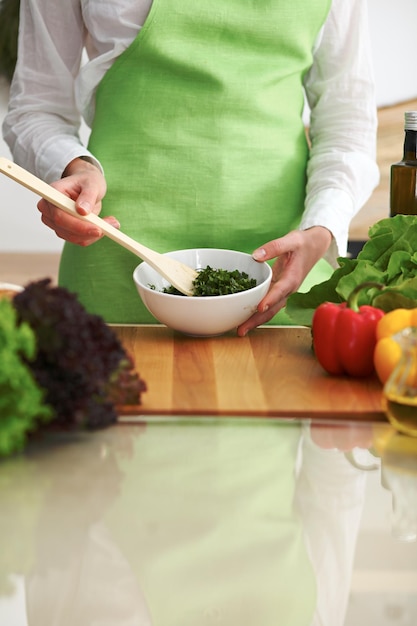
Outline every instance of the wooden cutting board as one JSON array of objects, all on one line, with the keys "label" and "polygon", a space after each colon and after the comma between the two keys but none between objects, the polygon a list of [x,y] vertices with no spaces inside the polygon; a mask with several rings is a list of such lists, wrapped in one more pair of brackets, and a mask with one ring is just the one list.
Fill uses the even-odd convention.
[{"label": "wooden cutting board", "polygon": [[142,404],[137,407],[125,407],[120,413],[133,415],[232,416],[345,419],[368,420],[386,420],[381,408],[381,385],[376,377],[361,379],[328,376],[313,356],[310,330],[303,327],[260,327],[244,338],[237,337],[235,333],[213,338],[195,338],[184,336],[163,326],[145,326],[114,326],[115,331],[134,360],[136,368],[149,389],[142,395]]}]

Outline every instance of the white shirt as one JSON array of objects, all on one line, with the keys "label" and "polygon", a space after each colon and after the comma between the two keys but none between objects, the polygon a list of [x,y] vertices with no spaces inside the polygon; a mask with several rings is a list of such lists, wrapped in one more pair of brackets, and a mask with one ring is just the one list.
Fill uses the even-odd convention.
[{"label": "white shirt", "polygon": [[[17,66],[11,88],[9,110],[3,124],[3,134],[15,161],[48,182],[59,179],[67,164],[76,157],[90,154],[79,138],[81,118],[90,126],[94,116],[94,95],[98,83],[114,61],[133,41],[148,15],[152,0],[62,0],[52,3],[48,0],[21,0],[20,34]],[[368,28],[367,3],[363,0],[333,0],[329,15],[314,47],[314,63],[304,82],[306,97],[311,112],[310,121],[311,148],[305,209],[300,228],[305,229],[315,225],[325,226],[332,232],[334,241],[326,257],[334,266],[337,256],[345,256],[350,221],[367,200],[379,181],[379,173],[376,163],[376,107]],[[83,49],[88,58],[83,62]]]}]

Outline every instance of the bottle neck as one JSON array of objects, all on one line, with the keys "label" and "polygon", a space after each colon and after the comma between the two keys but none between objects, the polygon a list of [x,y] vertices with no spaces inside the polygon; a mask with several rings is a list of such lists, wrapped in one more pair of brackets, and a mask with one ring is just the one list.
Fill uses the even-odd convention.
[{"label": "bottle neck", "polygon": [[404,153],[403,160],[408,161],[417,161],[417,131],[415,130],[405,129],[404,149]]}]

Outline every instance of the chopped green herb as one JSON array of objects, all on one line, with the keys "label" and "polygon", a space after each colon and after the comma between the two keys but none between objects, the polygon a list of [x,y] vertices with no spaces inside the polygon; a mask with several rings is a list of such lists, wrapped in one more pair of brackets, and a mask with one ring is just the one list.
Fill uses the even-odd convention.
[{"label": "chopped green herb", "polygon": [[[214,269],[208,266],[204,269],[199,270],[197,278],[193,281],[194,289],[193,296],[215,296],[232,294],[247,290],[256,286],[256,279],[249,277],[247,273],[236,270],[231,271],[222,269]],[[163,292],[174,295],[184,295],[171,285],[163,289]],[[153,285],[150,285],[151,290],[155,288]]]},{"label": "chopped green herb", "polygon": [[[185,295],[175,288],[174,286],[170,285],[170,286],[163,288],[162,292],[167,294],[174,295],[181,295],[179,296]],[[150,288],[154,290],[155,288],[154,286],[150,286]]]},{"label": "chopped green herb", "polygon": [[247,290],[256,286],[256,280],[249,277],[247,273],[236,270],[230,271],[219,269],[215,270],[208,266],[199,272],[197,277],[194,282],[194,296],[210,296],[232,294]]}]

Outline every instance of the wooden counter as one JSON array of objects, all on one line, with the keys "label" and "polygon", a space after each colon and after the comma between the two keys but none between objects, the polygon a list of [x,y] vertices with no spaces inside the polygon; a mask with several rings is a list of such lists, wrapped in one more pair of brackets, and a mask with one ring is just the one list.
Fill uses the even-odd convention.
[{"label": "wooden counter", "polygon": [[293,418],[305,417],[332,419],[385,420],[381,407],[381,386],[376,377],[361,379],[329,376],[324,372],[312,353],[310,329],[302,327],[260,327],[244,338],[237,337],[235,333],[213,338],[198,338],[186,337],[163,326],[119,326],[114,328],[126,348],[134,359],[137,370],[146,383],[149,390],[143,394],[141,407],[127,407],[122,413],[134,415],[171,415],[194,416],[204,415],[278,417]]}]

